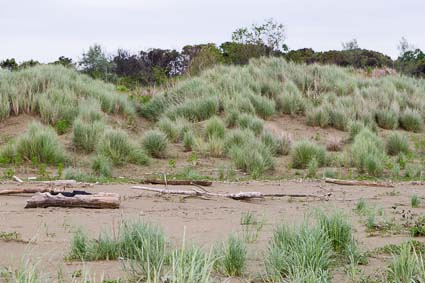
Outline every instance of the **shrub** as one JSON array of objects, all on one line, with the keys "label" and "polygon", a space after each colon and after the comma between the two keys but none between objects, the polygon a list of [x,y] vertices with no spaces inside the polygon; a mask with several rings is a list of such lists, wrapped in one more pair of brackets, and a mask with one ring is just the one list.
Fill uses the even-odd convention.
[{"label": "shrub", "polygon": [[240,239],[233,235],[228,238],[227,242],[223,244],[219,252],[220,257],[217,264],[223,273],[227,276],[241,276],[243,273],[246,267],[247,253],[247,249],[245,243]]},{"label": "shrub", "polygon": [[392,110],[384,109],[386,110],[378,110],[376,114],[376,119],[378,126],[384,129],[396,129],[398,125],[398,116],[396,112]]},{"label": "shrub", "polygon": [[92,162],[92,170],[97,174],[103,177],[111,177],[112,175],[112,164],[111,160],[107,157],[100,155],[99,155],[95,157]]},{"label": "shrub", "polygon": [[147,153],[153,157],[158,158],[163,158],[165,157],[168,144],[168,140],[166,135],[160,131],[158,130],[150,130],[145,133],[145,134],[142,140],[143,147]]},{"label": "shrub", "polygon": [[401,114],[400,119],[400,123],[402,128],[408,131],[417,132],[421,131],[422,125],[423,123],[422,118],[418,111],[409,109],[407,109]]},{"label": "shrub", "polygon": [[365,128],[355,137],[351,150],[352,152],[352,157],[354,165],[362,172],[366,172],[370,175],[374,176],[378,176],[382,174],[385,162],[387,158],[385,152],[382,142],[377,135],[370,131],[369,129]]},{"label": "shrub", "polygon": [[35,160],[38,162],[49,164],[55,164],[62,163],[66,160],[66,155],[62,146],[59,141],[58,137],[56,133],[51,127],[47,127],[37,122],[34,122],[30,124],[29,128],[26,133],[21,136],[18,140],[16,146],[16,151],[18,156],[23,160]]},{"label": "shrub", "polygon": [[111,129],[106,131],[99,143],[97,149],[98,154],[109,157],[114,165],[120,165],[128,162],[140,165],[144,165],[148,163],[148,158],[145,153],[129,140],[131,139],[128,136],[124,131],[120,130],[115,130]]},{"label": "shrub", "polygon": [[400,154],[398,153],[402,153],[406,154],[409,153],[409,142],[407,136],[403,134],[397,132],[393,132],[387,137],[386,144],[386,149],[388,154],[394,156]]},{"label": "shrub", "polygon": [[306,168],[310,161],[315,158],[319,167],[324,165],[325,161],[326,153],[324,148],[308,141],[300,141],[295,144],[291,152],[292,166],[293,168],[302,169]]},{"label": "shrub", "polygon": [[326,108],[316,108],[311,111],[308,112],[307,117],[307,125],[312,126],[318,126],[324,128],[330,123],[330,116]]},{"label": "shrub", "polygon": [[346,110],[335,109],[331,108],[328,107],[329,117],[330,117],[329,124],[335,128],[342,131],[346,131],[348,127],[349,121],[349,119],[347,115]]},{"label": "shrub", "polygon": [[175,121],[171,121],[168,117],[163,117],[158,121],[157,126],[167,137],[171,142],[177,142],[179,139],[179,130],[177,126],[176,128],[176,123]]},{"label": "shrub", "polygon": [[206,122],[205,130],[205,134],[207,138],[211,138],[214,137],[219,138],[223,138],[225,133],[225,126],[222,120],[216,116],[215,116],[211,118]]},{"label": "shrub", "polygon": [[88,153],[93,152],[98,142],[102,135],[105,130],[105,124],[100,121],[86,122],[81,119],[75,119],[73,126],[73,133],[72,140],[74,145],[78,148],[83,150]]}]

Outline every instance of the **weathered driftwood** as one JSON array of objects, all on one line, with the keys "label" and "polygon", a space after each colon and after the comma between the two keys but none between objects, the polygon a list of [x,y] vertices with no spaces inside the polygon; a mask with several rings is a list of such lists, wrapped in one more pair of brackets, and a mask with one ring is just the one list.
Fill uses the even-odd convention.
[{"label": "weathered driftwood", "polygon": [[211,197],[217,197],[228,198],[236,200],[243,200],[255,198],[274,197],[291,197],[295,198],[302,197],[323,198],[327,196],[312,195],[304,194],[296,194],[274,193],[248,192],[230,193],[213,193],[203,190],[196,189],[190,190],[174,190],[155,188],[140,186],[134,186],[131,188],[135,189],[153,192],[164,194],[181,195],[188,196]]},{"label": "weathered driftwood", "polygon": [[40,193],[58,191],[64,191],[62,190],[55,190],[51,188],[47,187],[43,187],[45,188],[22,188],[10,189],[0,190],[0,195],[6,195],[19,194]]},{"label": "weathered driftwood", "polygon": [[23,183],[23,180],[19,178],[19,177],[14,175],[12,178],[14,178],[12,179],[19,183]]},{"label": "weathered driftwood", "polygon": [[169,180],[149,179],[145,179],[143,183],[147,184],[151,184],[170,185],[190,185],[207,186],[211,186],[213,182],[209,181],[195,180]]},{"label": "weathered driftwood", "polygon": [[329,178],[325,178],[325,182],[334,184],[352,186],[362,186],[381,187],[394,187],[394,185],[390,183],[382,182],[361,181],[353,180],[346,180]]},{"label": "weathered driftwood", "polygon": [[27,202],[25,208],[35,208],[58,207],[81,208],[104,209],[114,209],[119,208],[120,204],[120,199],[118,194],[114,193],[99,193],[91,195],[76,195],[73,197],[66,197],[61,194],[53,195],[49,193],[38,193],[30,198]]}]

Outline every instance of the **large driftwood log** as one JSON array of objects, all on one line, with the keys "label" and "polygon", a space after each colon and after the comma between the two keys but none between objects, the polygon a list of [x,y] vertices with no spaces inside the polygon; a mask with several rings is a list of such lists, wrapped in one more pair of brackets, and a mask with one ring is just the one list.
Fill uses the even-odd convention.
[{"label": "large driftwood log", "polygon": [[4,195],[21,194],[37,193],[54,192],[54,191],[57,192],[64,191],[62,190],[55,190],[51,188],[47,187],[43,188],[22,188],[10,189],[0,190],[0,195]]},{"label": "large driftwood log", "polygon": [[329,178],[325,178],[325,182],[334,184],[352,186],[362,186],[381,187],[394,187],[394,185],[390,183],[380,182],[363,181],[351,180],[346,180]]},{"label": "large driftwood log", "polygon": [[76,195],[73,197],[66,197],[61,194],[53,195],[49,193],[38,193],[30,198],[27,202],[25,208],[35,208],[58,207],[68,207],[73,208],[77,207],[81,208],[104,209],[114,209],[119,208],[120,204],[120,199],[118,194],[114,193],[99,193],[91,195]]},{"label": "large driftwood log", "polygon": [[143,183],[147,184],[151,184],[170,185],[190,185],[207,186],[211,186],[213,182],[209,181],[195,180],[169,180],[149,179],[145,179]]},{"label": "large driftwood log", "polygon": [[217,197],[228,198],[236,200],[243,200],[255,198],[274,197],[291,197],[296,198],[301,197],[324,198],[328,196],[323,196],[303,194],[295,194],[273,193],[250,192],[228,193],[213,193],[203,190],[196,189],[192,190],[174,190],[155,188],[140,186],[134,186],[131,188],[135,189],[153,192],[164,194],[181,195],[188,196],[211,197]]}]

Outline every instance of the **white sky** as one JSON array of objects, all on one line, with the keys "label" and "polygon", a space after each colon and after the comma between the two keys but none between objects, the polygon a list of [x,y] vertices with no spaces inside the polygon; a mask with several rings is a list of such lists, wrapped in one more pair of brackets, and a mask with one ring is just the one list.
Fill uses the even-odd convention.
[{"label": "white sky", "polygon": [[236,28],[262,22],[264,19],[272,17],[287,26],[287,43],[291,49],[310,47],[316,50],[341,49],[341,43],[356,37],[360,47],[379,51],[395,57],[398,55],[397,46],[401,37],[405,36],[409,42],[424,50],[425,46],[425,0],[260,0],[256,1],[250,0],[0,0],[0,60],[13,57],[20,61],[31,59],[47,62],[55,60],[62,55],[76,59],[93,43],[99,43],[111,52],[119,48],[123,48],[135,51],[152,47],[180,49],[183,45],[212,42],[219,44],[231,39],[231,34]]}]

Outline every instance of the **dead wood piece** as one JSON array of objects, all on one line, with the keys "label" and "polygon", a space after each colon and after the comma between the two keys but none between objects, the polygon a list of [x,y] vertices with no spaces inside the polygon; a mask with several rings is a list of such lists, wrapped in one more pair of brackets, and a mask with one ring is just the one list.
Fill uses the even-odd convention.
[{"label": "dead wood piece", "polygon": [[47,187],[45,188],[22,188],[10,189],[0,190],[0,195],[6,195],[19,194],[40,193],[56,191],[58,190],[54,190],[51,188],[47,188]]},{"label": "dead wood piece", "polygon": [[207,186],[211,186],[213,182],[209,181],[195,180],[162,180],[148,179],[143,182],[146,184],[151,184],[170,185],[192,185]]},{"label": "dead wood piece", "polygon": [[273,197],[303,197],[322,198],[326,196],[311,195],[303,194],[295,194],[273,193],[250,192],[228,193],[212,193],[207,191],[193,190],[174,190],[155,188],[140,186],[134,186],[131,188],[135,189],[148,191],[155,192],[163,194],[169,194],[189,196],[210,197],[217,197],[228,198],[236,200],[243,200],[256,198]]},{"label": "dead wood piece", "polygon": [[27,202],[25,208],[38,208],[57,207],[80,208],[103,209],[114,209],[119,208],[120,204],[120,199],[118,194],[114,193],[99,193],[92,195],[76,195],[73,197],[67,197],[60,194],[56,195],[52,195],[49,193],[38,193],[30,198]]},{"label": "dead wood piece", "polygon": [[12,178],[14,178],[12,179],[19,183],[23,183],[23,180],[19,178],[19,177],[14,175]]},{"label": "dead wood piece", "polygon": [[351,180],[346,180],[329,178],[325,178],[325,182],[334,184],[352,186],[362,186],[381,187],[394,187],[394,185],[390,183],[380,182],[363,181]]}]

